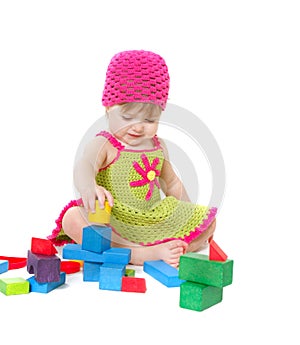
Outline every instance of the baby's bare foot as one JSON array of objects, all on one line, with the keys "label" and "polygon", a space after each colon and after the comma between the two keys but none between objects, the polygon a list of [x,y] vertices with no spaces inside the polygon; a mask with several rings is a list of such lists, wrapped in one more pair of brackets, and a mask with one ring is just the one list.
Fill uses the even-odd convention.
[{"label": "baby's bare foot", "polygon": [[159,258],[159,259],[164,261],[170,265],[174,267],[178,267],[179,263],[180,256],[184,254],[186,251],[188,245],[184,242],[180,240],[173,240],[168,242],[164,243],[158,245],[153,248],[156,252],[156,254]]}]

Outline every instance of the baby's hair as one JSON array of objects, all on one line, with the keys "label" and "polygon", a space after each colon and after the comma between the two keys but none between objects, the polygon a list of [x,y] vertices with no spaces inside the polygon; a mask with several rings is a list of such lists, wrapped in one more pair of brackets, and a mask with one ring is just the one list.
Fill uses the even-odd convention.
[{"label": "baby's hair", "polygon": [[[133,102],[128,102],[130,103],[125,103],[119,104],[122,113],[133,112],[143,112],[147,115],[156,117],[161,115],[162,110],[160,106],[156,104],[151,103]],[[107,110],[110,107],[106,107]]]}]

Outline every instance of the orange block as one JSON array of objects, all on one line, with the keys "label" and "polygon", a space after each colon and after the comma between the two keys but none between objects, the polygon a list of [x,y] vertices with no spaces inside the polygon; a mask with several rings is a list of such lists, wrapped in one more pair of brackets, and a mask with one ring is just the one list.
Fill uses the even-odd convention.
[{"label": "orange block", "polygon": [[224,252],[217,244],[214,240],[211,240],[209,244],[209,260],[218,261],[226,261],[228,257]]}]

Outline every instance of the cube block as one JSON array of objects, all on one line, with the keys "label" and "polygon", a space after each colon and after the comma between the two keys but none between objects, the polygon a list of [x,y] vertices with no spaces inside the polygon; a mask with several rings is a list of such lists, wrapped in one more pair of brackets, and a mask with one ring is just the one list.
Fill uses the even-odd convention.
[{"label": "cube block", "polygon": [[1,292],[6,295],[13,295],[28,294],[29,292],[29,282],[26,280],[22,278],[3,278],[1,279],[0,280],[0,292]]},{"label": "cube block", "polygon": [[202,284],[191,282],[184,282],[180,287],[180,302],[179,304],[181,308],[183,308],[198,311],[202,311],[222,301],[223,289],[219,287],[209,286]]},{"label": "cube block", "polygon": [[88,221],[91,223],[105,224],[109,224],[110,222],[111,207],[107,201],[105,201],[103,209],[100,209],[98,200],[96,200],[95,205],[95,213],[88,212]]},{"label": "cube block", "polygon": [[85,261],[84,263],[83,272],[83,281],[95,282],[99,282],[100,274],[100,266],[102,265],[101,263],[89,262]]},{"label": "cube block", "polygon": [[88,226],[83,228],[82,237],[82,249],[85,250],[90,251],[101,254],[104,251],[109,249],[111,244],[111,228],[102,226],[92,225],[93,226]]},{"label": "cube block", "polygon": [[125,274],[125,265],[109,263],[104,263],[100,268],[99,288],[103,290],[110,290],[121,291],[122,282],[122,278]]},{"label": "cube block", "polygon": [[180,256],[179,273],[179,278],[185,280],[218,287],[223,287],[232,284],[233,268],[233,260],[226,260],[225,262],[217,261],[211,261],[207,255],[196,253],[188,253]]}]

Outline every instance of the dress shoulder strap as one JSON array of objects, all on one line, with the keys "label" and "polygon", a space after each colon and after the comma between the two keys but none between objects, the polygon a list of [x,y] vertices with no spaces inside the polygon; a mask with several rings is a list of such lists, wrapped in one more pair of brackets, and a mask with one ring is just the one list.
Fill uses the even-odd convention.
[{"label": "dress shoulder strap", "polygon": [[106,131],[102,131],[95,135],[98,136],[102,136],[106,138],[113,146],[119,150],[123,150],[125,148],[123,144],[122,144],[110,133]]},{"label": "dress shoulder strap", "polygon": [[158,148],[162,147],[161,146],[160,141],[157,135],[156,134],[153,138],[153,142],[155,147]]}]

